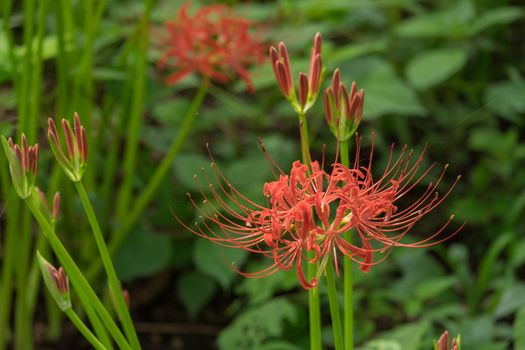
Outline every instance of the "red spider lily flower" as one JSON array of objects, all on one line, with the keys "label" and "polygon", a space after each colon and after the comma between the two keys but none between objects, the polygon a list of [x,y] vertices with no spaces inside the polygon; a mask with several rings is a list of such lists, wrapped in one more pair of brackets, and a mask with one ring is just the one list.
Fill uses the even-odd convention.
[{"label": "red spider lily flower", "polygon": [[74,124],[73,129],[67,119],[62,119],[61,123],[65,138],[66,143],[67,155],[64,153],[56,125],[52,118],[48,118],[48,140],[55,158],[66,174],[73,182],[81,181],[83,175],[87,167],[88,153],[86,130],[81,124],[79,116],[76,112],[74,115]]},{"label": "red spider lily flower", "polygon": [[349,94],[341,81],[339,68],[334,73],[331,86],[326,89],[324,95],[324,101],[325,117],[331,131],[339,141],[345,141],[354,135],[361,121],[362,117],[364,102],[364,90],[357,91],[357,86],[355,82],[352,83]]},{"label": "red spider lily flower", "polygon": [[[457,233],[459,229],[443,238],[433,241],[450,223],[453,216],[438,230],[421,241],[413,243],[399,242],[419,220],[443,202],[458,181],[459,177],[443,196],[439,196],[437,188],[443,177],[446,167],[436,181],[427,186],[426,190],[411,204],[401,209],[398,203],[400,199],[407,196],[429,173],[434,166],[421,170],[425,150],[414,160],[414,152],[404,147],[397,159],[393,159],[393,148],[388,163],[379,179],[374,181],[372,165],[373,146],[368,165],[363,167],[360,162],[360,140],[358,140],[356,156],[353,169],[335,162],[330,173],[322,169],[324,165],[312,160],[308,165],[295,161],[289,174],[283,173],[271,159],[277,180],[265,183],[264,192],[268,205],[262,206],[246,198],[231,185],[212,160],[213,178],[206,176],[209,191],[200,190],[204,199],[202,206],[189,198],[200,214],[200,219],[190,231],[223,246],[240,248],[272,258],[273,263],[261,271],[241,274],[248,277],[264,277],[277,271],[295,269],[301,285],[306,289],[314,287],[331,254],[338,272],[338,256],[347,256],[360,265],[361,270],[365,272],[386,258],[392,247],[426,247],[442,242]],[[304,277],[303,264],[318,263],[320,267],[318,274],[314,280],[309,281]],[[355,232],[352,242],[345,240],[344,233],[350,231]],[[383,253],[381,258],[375,259],[376,253]],[[309,252],[314,255],[308,258]]]},{"label": "red spider lily flower", "polygon": [[31,195],[37,175],[38,165],[38,156],[39,152],[38,143],[33,146],[28,146],[26,136],[22,133],[21,146],[13,142],[11,138],[7,139],[3,136],[1,137],[2,145],[8,161],[11,176],[14,187],[18,195],[23,199],[27,198]]},{"label": "red spider lily flower", "polygon": [[166,83],[170,85],[174,84],[193,72],[197,72],[203,76],[208,77],[221,83],[231,82],[233,71],[244,81],[248,89],[252,90],[250,78],[247,67],[256,64],[260,64],[264,59],[264,49],[262,43],[251,33],[254,23],[247,19],[237,16],[229,7],[222,5],[215,5],[202,7],[192,16],[188,15],[189,3],[185,3],[181,6],[177,19],[165,23],[166,34],[161,39],[161,44],[164,48],[158,63],[159,69],[167,68],[173,71],[166,79]]},{"label": "red spider lily flower", "polygon": [[279,43],[278,48],[270,47],[270,56],[272,63],[272,68],[280,89],[284,96],[290,101],[297,112],[304,113],[314,104],[317,98],[325,72],[325,70],[322,65],[321,51],[322,39],[321,34],[317,33],[314,38],[310,60],[309,72],[308,76],[304,73],[299,73],[298,82],[299,80],[299,89],[298,100],[295,92],[290,61],[286,45],[282,42]]}]

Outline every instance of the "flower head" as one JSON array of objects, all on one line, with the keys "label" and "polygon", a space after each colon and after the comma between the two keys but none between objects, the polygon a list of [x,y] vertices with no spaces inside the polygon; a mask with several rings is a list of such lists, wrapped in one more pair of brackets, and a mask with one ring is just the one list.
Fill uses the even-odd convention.
[{"label": "flower head", "polygon": [[325,70],[323,69],[321,56],[322,40],[321,34],[317,33],[314,38],[310,59],[309,72],[308,76],[304,72],[299,73],[298,80],[299,85],[298,98],[295,92],[290,61],[286,45],[282,42],[279,43],[278,48],[270,47],[270,56],[272,63],[272,68],[280,89],[283,94],[292,104],[297,112],[305,113],[316,101],[323,78]]},{"label": "flower head", "polygon": [[61,310],[64,311],[71,308],[71,304],[69,284],[68,278],[63,268],[62,267],[56,268],[52,265],[37,251],[37,258],[42,274],[44,282],[55,301]]},{"label": "flower head", "polygon": [[80,118],[76,112],[74,115],[74,126],[72,128],[68,120],[62,119],[61,123],[65,138],[66,143],[67,155],[64,153],[56,125],[52,118],[48,118],[48,139],[53,153],[56,159],[68,177],[74,182],[80,181],[87,167],[88,149],[86,131],[80,122]]},{"label": "flower head", "polygon": [[39,149],[37,143],[33,146],[28,146],[26,136],[22,133],[21,146],[13,142],[11,138],[7,139],[3,136],[1,136],[2,145],[8,161],[11,176],[14,187],[19,196],[23,199],[27,198],[31,195],[37,175],[38,165],[38,153]]},{"label": "flower head", "polygon": [[[316,279],[309,281],[304,276],[303,265],[313,263],[320,264],[319,274],[323,272],[331,254],[338,272],[338,256],[344,255],[355,261],[365,273],[374,265],[384,260],[391,248],[399,246],[410,247],[424,247],[439,243],[455,234],[458,230],[436,241],[431,241],[442,233],[451,221],[452,217],[438,230],[421,241],[413,243],[402,243],[401,240],[420,219],[439,205],[450,192],[456,183],[441,197],[436,191],[444,173],[444,169],[436,182],[430,184],[419,197],[406,207],[401,207],[399,200],[411,193],[434,166],[421,170],[424,151],[414,160],[414,152],[405,148],[396,160],[392,155],[379,180],[374,180],[372,165],[373,146],[368,165],[361,165],[359,154],[360,142],[359,140],[354,166],[349,168],[337,162],[333,163],[331,172],[323,171],[323,165],[313,160],[308,165],[295,161],[289,173],[285,174],[275,165],[276,179],[264,185],[264,194],[267,199],[267,205],[260,205],[246,198],[232,186],[212,161],[213,181],[207,176],[209,192],[201,191],[204,198],[202,206],[191,200],[200,213],[200,221],[190,231],[221,245],[240,248],[269,257],[273,261],[271,265],[259,272],[242,274],[249,277],[262,277],[280,270],[295,269],[300,282],[305,289],[316,285]],[[346,240],[343,234],[351,230],[355,234],[351,242]]]},{"label": "flower head", "polygon": [[331,86],[326,89],[324,95],[324,99],[325,117],[331,131],[339,141],[345,141],[354,135],[361,121],[362,117],[364,101],[364,90],[357,91],[357,86],[354,81],[350,88],[350,92],[348,92],[341,81],[340,72],[337,68],[334,73]]},{"label": "flower head", "polygon": [[250,78],[247,67],[251,65],[262,63],[264,56],[263,45],[251,31],[254,22],[236,15],[229,7],[222,5],[205,6],[196,11],[192,17],[188,12],[190,4],[186,3],[181,6],[177,19],[165,23],[166,35],[160,39],[164,49],[158,63],[159,68],[167,68],[172,71],[166,80],[166,84],[174,84],[193,72],[197,72],[202,75],[222,83],[230,82],[234,72],[246,83],[248,89],[252,89]]}]

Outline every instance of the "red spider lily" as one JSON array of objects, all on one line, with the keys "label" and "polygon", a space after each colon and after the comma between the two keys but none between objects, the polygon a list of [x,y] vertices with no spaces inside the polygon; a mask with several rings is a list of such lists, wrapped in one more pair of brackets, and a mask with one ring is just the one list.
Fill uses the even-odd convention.
[{"label": "red spider lily", "polygon": [[[421,241],[413,243],[400,243],[401,239],[421,218],[441,204],[458,181],[459,177],[443,196],[439,196],[437,188],[443,177],[446,167],[436,181],[428,185],[425,191],[412,204],[399,209],[398,201],[412,191],[429,173],[434,165],[421,171],[424,149],[414,162],[414,152],[404,147],[397,159],[393,159],[393,150],[381,177],[375,181],[372,175],[373,146],[367,167],[360,164],[360,143],[358,139],[356,156],[353,169],[336,162],[332,165],[332,172],[323,171],[323,165],[313,160],[308,166],[298,161],[294,162],[289,175],[282,172],[269,157],[275,168],[276,180],[265,184],[264,191],[268,205],[262,206],[246,198],[229,183],[213,161],[212,166],[213,180],[206,176],[209,194],[202,190],[203,206],[190,199],[201,215],[194,228],[187,227],[191,232],[224,246],[240,248],[269,257],[274,263],[261,271],[241,274],[248,277],[264,277],[277,271],[295,269],[302,286],[307,289],[316,285],[317,278],[307,282],[303,272],[303,264],[320,263],[319,274],[323,272],[329,257],[333,253],[335,266],[338,272],[337,256],[347,256],[360,265],[361,270],[366,272],[374,265],[384,260],[388,254],[384,254],[380,259],[374,260],[375,253],[387,253],[395,246],[414,247],[426,247],[442,242],[457,233],[459,229],[437,241],[432,241],[451,223],[452,217],[438,230]],[[355,238],[350,242],[345,239],[343,233],[353,230]]]},{"label": "red spider lily", "polygon": [[445,331],[440,337],[437,342],[434,342],[434,349],[437,350],[459,350],[461,349],[460,342],[460,337],[454,338],[452,339],[452,343],[450,346],[449,340],[449,336],[448,331]]},{"label": "red spider lily", "polygon": [[232,78],[232,72],[236,73],[246,84],[250,91],[252,87],[247,67],[254,64],[260,64],[264,59],[264,49],[262,44],[250,31],[253,26],[253,21],[237,16],[229,7],[222,5],[213,5],[200,8],[193,16],[188,15],[189,3],[185,3],[180,9],[177,19],[165,23],[166,33],[161,39],[161,43],[164,47],[162,55],[158,62],[159,68],[168,68],[173,71],[166,79],[167,84],[174,84],[193,72],[197,72],[202,75],[222,83],[228,83]]}]

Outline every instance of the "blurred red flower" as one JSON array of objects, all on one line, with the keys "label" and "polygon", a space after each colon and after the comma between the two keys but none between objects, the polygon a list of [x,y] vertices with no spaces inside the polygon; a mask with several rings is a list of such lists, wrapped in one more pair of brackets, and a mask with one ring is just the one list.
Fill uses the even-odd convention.
[{"label": "blurred red flower", "polygon": [[[392,247],[427,247],[441,242],[457,233],[459,229],[436,241],[432,240],[440,235],[450,223],[453,216],[439,229],[420,241],[411,243],[399,242],[419,220],[443,202],[458,181],[459,177],[444,195],[440,196],[437,191],[446,167],[436,181],[429,184],[423,192],[415,195],[416,200],[401,209],[399,201],[403,197],[414,197],[412,191],[429,173],[434,166],[421,170],[425,149],[416,157],[405,146],[396,160],[393,156],[393,148],[388,162],[380,178],[375,181],[372,175],[373,145],[367,166],[360,165],[360,141],[358,141],[354,165],[351,169],[335,161],[330,172],[323,170],[323,165],[313,160],[308,166],[298,161],[294,162],[289,174],[284,173],[270,160],[275,167],[277,179],[264,185],[264,194],[267,199],[267,205],[263,206],[253,202],[245,197],[232,186],[212,161],[213,178],[205,177],[210,195],[201,190],[204,200],[202,206],[191,200],[200,214],[200,219],[190,231],[223,246],[242,248],[271,258],[274,262],[262,271],[241,274],[248,277],[264,277],[277,271],[295,269],[302,286],[306,289],[316,286],[316,279],[307,282],[303,272],[303,264],[319,262],[318,277],[323,272],[331,254],[337,271],[338,267],[338,256],[344,255],[355,261],[365,273],[374,265],[384,260]],[[353,232],[352,242],[347,241],[343,234],[349,231]],[[373,259],[376,254],[383,253],[380,259]],[[309,258],[307,252],[313,253]]]},{"label": "blurred red flower", "polygon": [[262,43],[252,32],[254,22],[236,15],[232,9],[224,5],[213,5],[200,8],[191,16],[188,12],[190,4],[186,3],[181,6],[177,19],[165,23],[166,32],[160,39],[163,51],[158,63],[158,68],[171,70],[171,72],[166,79],[166,84],[174,84],[193,72],[197,72],[203,76],[208,77],[221,83],[226,83],[232,80],[234,73],[238,75],[246,84],[249,90],[253,90],[247,67],[264,62],[265,49]]}]

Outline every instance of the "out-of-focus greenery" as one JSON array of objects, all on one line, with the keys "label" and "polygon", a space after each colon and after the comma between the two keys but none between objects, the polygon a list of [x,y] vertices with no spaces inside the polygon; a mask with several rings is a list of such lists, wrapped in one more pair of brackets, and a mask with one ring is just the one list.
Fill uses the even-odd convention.
[{"label": "out-of-focus greenery", "polygon": [[[416,250],[399,248],[384,262],[365,275],[356,269],[356,332],[361,349],[430,349],[432,342],[445,328],[453,335],[461,333],[463,348],[482,350],[525,349],[525,220],[525,136],[525,6],[518,1],[458,0],[421,1],[411,0],[285,0],[231,4],[239,13],[263,23],[261,34],[269,44],[285,41],[291,53],[294,72],[307,71],[310,43],[316,31],[323,34],[323,62],[331,72],[339,66],[346,86],[354,80],[366,93],[364,118],[359,131],[367,148],[372,130],[376,135],[376,164],[386,162],[392,142],[420,149],[427,145],[427,162],[450,163],[443,182],[450,185],[459,173],[463,178],[441,207],[414,230],[414,234],[424,236],[435,231],[454,213],[456,223],[468,222],[461,232],[447,242],[430,249]],[[252,70],[255,93],[247,93],[242,82],[227,86],[214,85],[199,113],[191,137],[174,163],[172,173],[115,258],[120,276],[127,283],[165,271],[173,271],[172,289],[186,309],[188,320],[207,323],[205,310],[217,300],[228,303],[226,316],[231,320],[218,337],[219,349],[295,350],[307,348],[307,300],[293,273],[279,273],[263,279],[247,279],[237,275],[227,263],[233,261],[245,271],[262,264],[242,251],[222,248],[186,232],[171,215],[170,207],[181,220],[191,223],[196,212],[184,195],[190,191],[197,199],[200,191],[192,176],[210,165],[204,144],[208,142],[224,175],[246,196],[260,201],[264,182],[273,178],[256,138],[262,138],[270,154],[285,172],[300,155],[297,119],[276,86],[269,63]],[[99,141],[101,153],[95,155],[87,171],[105,172],[105,148],[124,139],[121,126],[126,114],[122,84],[129,79],[126,62],[122,62],[122,43],[135,34],[136,22],[143,10],[139,1],[108,1],[93,46],[92,136]],[[152,47],[148,52],[147,88],[134,191],[140,191],[175,135],[199,82],[194,76],[172,87],[165,87],[155,65],[159,50]],[[57,114],[56,88],[57,28],[50,14],[49,33],[43,43],[43,91],[38,108],[39,125],[43,128],[47,117]],[[11,134],[17,118],[16,100],[5,37],[0,30],[0,134]],[[334,159],[334,142],[324,120],[321,102],[308,115],[312,132],[314,156],[320,156],[326,143],[326,159]],[[77,223],[80,204],[69,198],[70,207],[65,208],[59,230],[67,233],[68,245],[82,253],[74,235],[85,228]],[[151,43],[162,29],[162,21],[175,17],[181,1],[158,1],[152,12]],[[112,212],[112,203],[104,203],[104,193],[90,193],[100,213]],[[41,162],[40,183],[47,183],[50,153],[44,151]],[[17,7],[8,23],[15,30],[20,27],[24,12]],[[323,335],[329,346],[331,331],[327,328]],[[102,176],[92,172],[91,179],[95,184]],[[104,226],[118,225],[109,217]],[[193,1],[193,7],[212,3]],[[21,46],[16,55],[25,56]],[[327,302],[322,308],[328,316]]]}]

